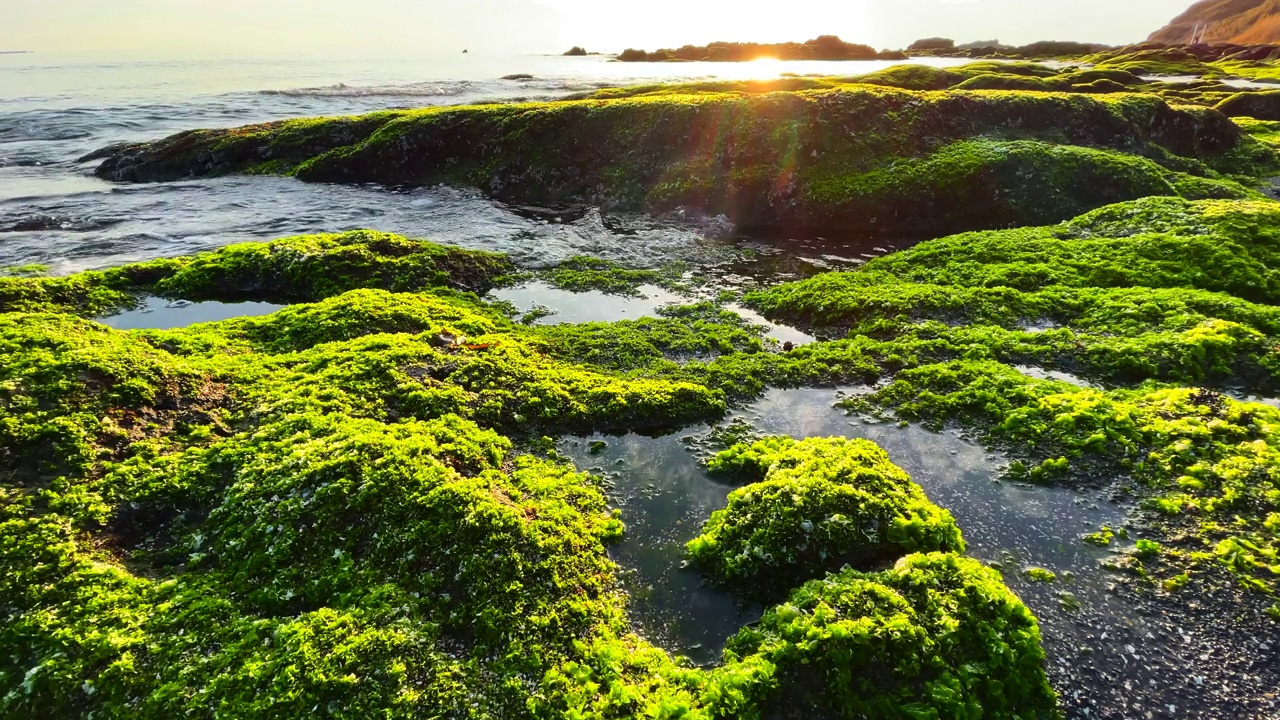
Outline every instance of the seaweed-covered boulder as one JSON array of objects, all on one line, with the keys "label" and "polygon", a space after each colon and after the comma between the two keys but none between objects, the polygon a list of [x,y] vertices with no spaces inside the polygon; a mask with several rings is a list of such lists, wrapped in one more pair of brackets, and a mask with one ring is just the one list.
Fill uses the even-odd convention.
[{"label": "seaweed-covered boulder", "polygon": [[1268,121],[1280,121],[1280,91],[1267,91],[1263,92],[1245,92],[1234,94],[1216,105],[1215,109],[1230,117],[1248,117]]},{"label": "seaweed-covered boulder", "polygon": [[1037,77],[1031,76],[995,73],[972,76],[954,87],[959,90],[998,90],[1050,92],[1058,89],[1058,85],[1052,81]]},{"label": "seaweed-covered boulder", "polygon": [[441,288],[486,292],[516,271],[513,262],[502,254],[470,250],[368,229],[342,233],[295,236],[266,242],[239,243],[191,256],[161,259],[65,277],[0,277],[0,312],[62,311],[95,316],[130,305],[138,292],[191,300],[262,300],[315,301],[360,288],[375,288],[399,292]]},{"label": "seaweed-covered boulder", "polygon": [[867,574],[850,570],[808,583],[727,644],[725,674],[760,668],[745,692],[755,700],[755,711],[764,717],[901,718],[958,718],[965,717],[1043,719],[1056,717],[1056,697],[1043,672],[1044,654],[1037,622],[1025,605],[1004,586],[999,574],[974,561],[951,554],[938,553],[905,557],[888,571]]},{"label": "seaweed-covered boulder", "polygon": [[944,90],[964,81],[964,75],[944,69],[924,65],[904,64],[862,75],[849,78],[849,82],[854,82],[900,88],[908,90]]},{"label": "seaweed-covered boulder", "polygon": [[1199,57],[1185,48],[1169,47],[1148,44],[1121,48],[1105,51],[1083,58],[1083,62],[1092,63],[1099,69],[1125,70],[1136,75],[1151,76],[1186,76],[1209,77],[1222,76],[1223,72],[1217,68],[1207,64]]},{"label": "seaweed-covered boulder", "polygon": [[305,235],[273,241],[237,244],[176,261],[157,261],[166,268],[165,276],[154,285],[159,293],[194,299],[240,295],[269,296],[274,293],[287,299],[316,300],[358,288],[376,288],[399,291],[445,286],[485,292],[502,276],[514,272],[514,266],[506,256],[446,246],[386,233],[363,230],[337,234]]},{"label": "seaweed-covered boulder", "polygon": [[906,473],[891,463],[886,453],[869,441],[838,438],[797,440],[780,436],[729,449],[712,460],[710,467],[715,471],[755,477],[761,481],[731,493],[727,508],[711,515],[700,536],[687,545],[689,559],[717,583],[765,597],[782,593],[806,580],[846,565],[868,570],[912,552],[963,551],[965,545],[950,513],[932,503]]},{"label": "seaweed-covered boulder", "polygon": [[[397,111],[370,118],[291,121],[183,136],[106,151],[97,175],[117,181],[150,181],[235,172],[277,172],[316,182],[466,185],[505,200],[532,202],[589,202],[617,208],[663,211],[689,206],[728,216],[741,226],[843,228],[925,234],[1058,221],[1105,204],[1151,195],[1177,195],[1176,180],[1189,168],[1213,167],[1224,172],[1258,174],[1278,162],[1273,154],[1216,111],[1170,105],[1156,96],[1110,97],[1083,93],[933,93],[869,86],[867,82],[937,88],[952,79],[942,71],[900,69],[845,84],[806,78],[766,84],[776,92],[741,83],[663,87],[638,95],[630,91],[571,101]],[[1058,87],[1052,69],[1015,68],[1007,82]]]}]

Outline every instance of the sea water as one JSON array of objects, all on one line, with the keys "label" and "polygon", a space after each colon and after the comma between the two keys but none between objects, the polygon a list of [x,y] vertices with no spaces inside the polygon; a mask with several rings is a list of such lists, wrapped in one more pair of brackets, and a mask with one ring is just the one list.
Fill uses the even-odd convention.
[{"label": "sea water", "polygon": [[[120,185],[93,178],[93,163],[78,162],[85,154],[115,143],[145,141],[192,128],[226,127],[271,120],[489,101],[552,99],[617,85],[717,79],[770,79],[786,74],[853,75],[885,68],[891,62],[619,63],[604,57],[441,55],[378,57],[175,58],[105,53],[0,54],[0,268],[36,263],[61,273],[208,250],[237,241],[266,239],[296,234],[371,228],[511,254],[527,265],[543,265],[584,253],[644,266],[695,254],[706,232],[695,224],[640,217],[604,220],[597,214],[562,219],[496,204],[473,192],[458,189],[312,185],[277,177],[226,177],[165,184]],[[959,60],[921,59],[933,65],[957,64]]]}]

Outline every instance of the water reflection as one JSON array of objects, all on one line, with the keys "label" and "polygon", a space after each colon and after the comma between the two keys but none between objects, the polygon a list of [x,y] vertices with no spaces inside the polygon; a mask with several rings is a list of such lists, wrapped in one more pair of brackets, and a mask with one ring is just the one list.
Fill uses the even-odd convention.
[{"label": "water reflection", "polygon": [[195,324],[225,320],[241,317],[268,315],[281,309],[283,305],[260,302],[229,303],[214,301],[199,302],[177,301],[156,297],[147,297],[140,307],[97,319],[103,324],[119,330],[168,329],[187,327]]}]

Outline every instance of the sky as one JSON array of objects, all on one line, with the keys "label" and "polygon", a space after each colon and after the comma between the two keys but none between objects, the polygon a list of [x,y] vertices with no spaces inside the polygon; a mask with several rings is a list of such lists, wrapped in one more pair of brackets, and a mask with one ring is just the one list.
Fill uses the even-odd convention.
[{"label": "sky", "polygon": [[1045,39],[1089,41],[1116,44],[1140,41],[1190,5],[1192,0],[0,0],[0,50],[64,51],[85,50],[221,54],[371,51],[456,53],[462,48],[485,53],[559,52],[575,44],[610,53],[630,47],[652,49],[722,40],[769,42],[803,40],[826,33],[879,47],[900,48],[919,37],[946,36],[960,41],[993,40],[1016,44]]}]

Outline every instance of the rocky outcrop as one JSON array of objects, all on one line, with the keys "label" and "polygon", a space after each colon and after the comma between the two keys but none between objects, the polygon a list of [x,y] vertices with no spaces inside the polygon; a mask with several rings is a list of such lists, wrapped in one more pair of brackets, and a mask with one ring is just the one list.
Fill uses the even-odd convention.
[{"label": "rocky outcrop", "polygon": [[1231,96],[1219,104],[1216,109],[1230,117],[1251,117],[1259,120],[1274,121],[1280,121],[1280,91],[1267,91],[1269,92],[1241,93]]},{"label": "rocky outcrop", "polygon": [[1208,44],[1260,44],[1280,42],[1280,0],[1200,0],[1168,24],[1150,36],[1150,41],[1173,45]]},{"label": "rocky outcrop", "polygon": [[[314,182],[466,186],[512,202],[587,203],[615,208],[663,212],[682,207],[724,214],[743,227],[838,228],[920,234],[1054,222],[1105,204],[1152,195],[1180,195],[1189,187],[1195,196],[1236,197],[1249,191],[1215,177],[1211,168],[1235,174],[1252,174],[1239,160],[1265,152],[1226,117],[1209,109],[1171,106],[1155,96],[1126,95],[1121,102],[1079,93],[916,92],[854,83],[833,90],[744,94],[665,87],[661,96],[385,112],[363,117],[291,121],[227,130],[187,132],[164,140],[106,151],[97,175],[115,181],[159,181],[233,173],[276,173]],[[1197,166],[1197,182],[1186,183],[1186,171]]]},{"label": "rocky outcrop", "polygon": [[631,48],[618,55],[617,60],[624,62],[685,62],[698,61],[721,62],[740,62],[766,58],[781,60],[810,60],[833,61],[883,59],[894,59],[897,55],[889,50],[879,54],[873,47],[861,44],[845,42],[836,36],[826,35],[804,42],[768,43],[713,42],[705,46],[686,45],[680,48],[649,51]]}]

